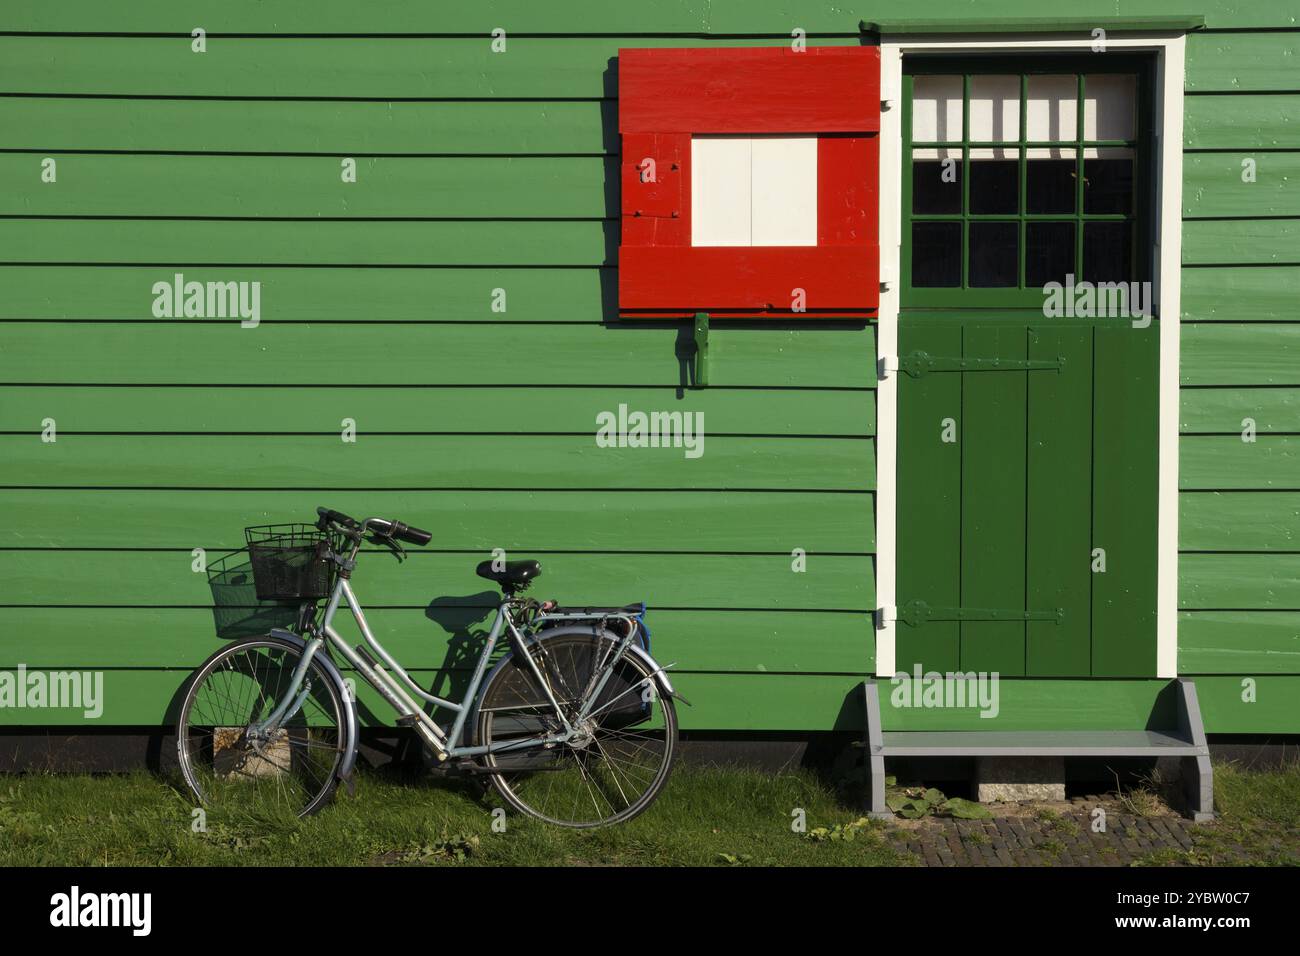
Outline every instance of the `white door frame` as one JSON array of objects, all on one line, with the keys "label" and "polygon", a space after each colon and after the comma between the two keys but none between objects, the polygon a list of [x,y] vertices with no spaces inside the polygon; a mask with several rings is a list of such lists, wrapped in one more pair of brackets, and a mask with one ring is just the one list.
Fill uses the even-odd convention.
[{"label": "white door frame", "polygon": [[[881,36],[880,246],[882,287],[877,332],[879,369],[877,399],[876,580],[877,605],[883,610],[876,619],[875,674],[890,678],[896,673],[897,391],[899,371],[888,360],[897,357],[900,276],[902,139],[902,60],[907,53],[996,51],[1034,53],[1093,51],[1096,39],[1074,35],[1010,35],[973,38]],[[1181,33],[1135,33],[1106,39],[1105,50],[1156,52],[1153,146],[1158,164],[1153,291],[1160,318],[1156,630],[1157,634],[1156,677],[1173,678],[1177,673],[1177,612],[1179,371],[1183,107],[1185,36]]]}]

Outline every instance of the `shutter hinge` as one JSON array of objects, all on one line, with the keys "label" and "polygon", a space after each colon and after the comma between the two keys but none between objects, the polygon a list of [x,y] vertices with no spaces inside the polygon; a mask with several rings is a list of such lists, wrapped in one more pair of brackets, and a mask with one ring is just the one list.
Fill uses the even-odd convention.
[{"label": "shutter hinge", "polygon": [[888,378],[890,374],[899,371],[899,361],[898,356],[882,356],[878,358],[878,379],[883,380]]},{"label": "shutter hinge", "polygon": [[1065,358],[1042,359],[983,358],[934,356],[922,350],[916,350],[898,360],[901,370],[916,379],[930,372],[1018,370],[1060,370],[1065,364]]},{"label": "shutter hinge", "polygon": [[914,600],[897,608],[897,619],[913,627],[919,627],[930,621],[950,622],[955,621],[1009,622],[1028,621],[1045,621],[1062,624],[1065,616],[1064,608],[1045,610],[996,609],[961,607],[932,607],[926,601]]},{"label": "shutter hinge", "polygon": [[894,623],[897,619],[897,607],[893,605],[876,608],[873,613],[874,627],[878,630],[882,629],[889,623]]}]

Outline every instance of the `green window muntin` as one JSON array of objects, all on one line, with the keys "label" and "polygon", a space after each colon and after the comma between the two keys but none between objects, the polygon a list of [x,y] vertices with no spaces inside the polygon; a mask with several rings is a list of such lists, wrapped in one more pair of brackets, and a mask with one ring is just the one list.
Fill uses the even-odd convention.
[{"label": "green window muntin", "polygon": [[[1151,275],[1155,185],[1151,133],[1153,119],[1151,58],[1111,53],[1043,56],[909,56],[904,60],[901,301],[904,307],[965,308],[1042,308],[1046,281],[1066,282],[1067,272],[1080,281],[1146,281]],[[959,136],[944,128],[937,99],[927,136],[914,138],[915,91],[932,94],[943,85],[960,105]],[[1058,93],[1067,77],[1073,94],[1073,129],[1033,137],[1054,103],[1042,93],[1054,85]],[[1088,136],[1113,124],[1106,114],[1126,97],[1131,100],[1132,119],[1126,135]],[[995,134],[974,138],[971,112],[972,99],[982,105],[981,124]],[[935,189],[945,161],[955,180]],[[998,105],[1011,120],[998,128]],[[1097,89],[1088,113],[1090,79]],[[1070,126],[1068,114],[1061,111],[1059,126]]]}]

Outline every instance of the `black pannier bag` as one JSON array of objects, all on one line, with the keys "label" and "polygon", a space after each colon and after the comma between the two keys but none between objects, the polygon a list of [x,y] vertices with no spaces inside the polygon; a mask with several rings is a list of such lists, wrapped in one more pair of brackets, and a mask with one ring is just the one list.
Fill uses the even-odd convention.
[{"label": "black pannier bag", "polygon": [[[629,661],[630,652],[625,652],[604,686],[591,711],[598,719],[602,728],[621,729],[649,720],[653,712],[653,697],[658,687],[642,685],[641,670]],[[516,655],[508,666],[511,672],[497,687],[494,709],[514,710],[521,722],[520,731],[527,732],[523,724],[534,725],[537,718],[525,718],[524,711],[532,711],[539,716],[550,709],[546,696],[539,688],[527,664]],[[599,621],[619,638],[626,637],[626,618],[604,618],[603,613],[629,615],[636,632],[633,640],[648,652],[650,634],[643,621],[644,604],[625,608],[554,608],[552,614],[591,616],[593,625]],[[566,671],[589,676],[607,660],[615,645],[608,641],[592,640],[567,651],[563,664]],[[574,621],[557,620],[548,627],[544,625],[537,635],[544,647],[548,630],[569,625]],[[571,688],[576,695],[586,687]],[[581,638],[582,634],[564,635]]]}]

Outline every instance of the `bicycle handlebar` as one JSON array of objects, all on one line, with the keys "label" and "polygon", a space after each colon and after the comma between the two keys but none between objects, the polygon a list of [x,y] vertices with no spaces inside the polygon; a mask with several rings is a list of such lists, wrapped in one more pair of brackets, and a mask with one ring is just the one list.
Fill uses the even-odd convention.
[{"label": "bicycle handlebar", "polygon": [[398,521],[379,518],[369,518],[361,522],[343,513],[319,506],[317,527],[323,531],[331,523],[352,531],[360,531],[373,530],[384,536],[419,546],[424,546],[430,543],[432,537],[431,533]]}]

